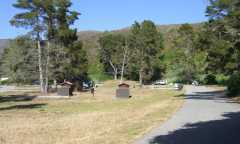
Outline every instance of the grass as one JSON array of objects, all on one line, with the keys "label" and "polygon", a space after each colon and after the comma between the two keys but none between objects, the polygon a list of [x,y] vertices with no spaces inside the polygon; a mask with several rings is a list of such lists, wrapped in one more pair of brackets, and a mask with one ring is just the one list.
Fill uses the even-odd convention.
[{"label": "grass", "polygon": [[232,99],[236,102],[240,104],[240,95],[238,96],[237,96],[233,98]]},{"label": "grass", "polygon": [[[114,98],[115,90],[117,83],[112,81],[108,81],[101,87],[96,90],[96,96],[92,97],[90,93],[76,93],[74,97],[68,100],[39,100],[35,99],[31,100],[23,100],[15,101],[10,99],[9,101],[0,101],[0,144],[16,144],[14,143],[22,144],[51,144],[55,143],[62,144],[87,144],[127,144],[131,143],[136,139],[168,119],[176,110],[180,108],[183,102],[182,98],[177,96],[183,94],[180,92],[174,91],[131,88],[132,99],[126,100],[118,100]],[[134,86],[135,82],[127,82]],[[5,96],[11,95],[11,93],[6,93]],[[28,93],[24,93],[25,96]]]}]

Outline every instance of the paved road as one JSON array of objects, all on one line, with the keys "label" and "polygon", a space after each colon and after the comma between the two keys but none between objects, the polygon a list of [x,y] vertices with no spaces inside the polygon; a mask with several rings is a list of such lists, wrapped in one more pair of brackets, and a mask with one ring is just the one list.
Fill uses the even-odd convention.
[{"label": "paved road", "polygon": [[188,86],[186,89],[186,101],[183,107],[168,121],[158,128],[146,135],[141,139],[135,142],[134,144],[240,144],[240,105],[230,101],[222,97],[224,95],[222,92],[216,91],[210,88],[204,87],[196,87]]},{"label": "paved road", "polygon": [[0,86],[0,93],[3,92],[7,92],[13,90],[14,90],[15,87],[13,86]]}]

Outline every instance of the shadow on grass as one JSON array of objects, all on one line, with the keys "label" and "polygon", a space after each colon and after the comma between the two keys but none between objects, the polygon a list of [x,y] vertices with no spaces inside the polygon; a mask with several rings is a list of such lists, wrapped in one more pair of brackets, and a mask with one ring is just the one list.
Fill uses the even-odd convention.
[{"label": "shadow on grass", "polygon": [[150,139],[149,144],[240,144],[239,129],[240,131],[240,112],[235,112],[237,113],[227,113],[222,115],[224,118],[217,120],[205,122],[202,122],[190,124],[185,125],[184,128],[173,131],[166,135],[161,135],[154,137],[151,141]]},{"label": "shadow on grass", "polygon": [[35,99],[37,97],[35,96],[31,96],[17,95],[11,95],[9,96],[0,96],[0,103],[15,102],[20,102],[31,101]]},{"label": "shadow on grass", "polygon": [[11,106],[0,108],[0,111],[14,110],[29,109],[38,109],[43,107],[47,105],[48,104],[26,104],[24,105],[19,105]]},{"label": "shadow on grass", "polygon": [[180,95],[173,96],[176,97],[185,97],[185,95],[184,94],[180,94]]}]

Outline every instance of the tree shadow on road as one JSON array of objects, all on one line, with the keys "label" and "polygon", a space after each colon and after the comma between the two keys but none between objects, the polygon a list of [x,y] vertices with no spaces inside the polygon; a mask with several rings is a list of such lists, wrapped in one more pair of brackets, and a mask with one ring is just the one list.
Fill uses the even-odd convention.
[{"label": "tree shadow on road", "polygon": [[195,92],[192,94],[188,95],[184,95],[184,98],[187,99],[207,100],[225,100],[227,99],[226,95],[226,91],[224,90],[219,90],[221,91],[217,91],[201,92]]},{"label": "tree shadow on road", "polygon": [[240,139],[239,135],[240,127],[240,112],[235,112],[237,113],[228,113],[221,115],[225,118],[224,119],[205,122],[202,122],[190,124],[185,125],[183,129],[181,129],[168,133],[170,134],[164,135],[160,135],[152,139],[149,143],[150,144],[240,144]]}]

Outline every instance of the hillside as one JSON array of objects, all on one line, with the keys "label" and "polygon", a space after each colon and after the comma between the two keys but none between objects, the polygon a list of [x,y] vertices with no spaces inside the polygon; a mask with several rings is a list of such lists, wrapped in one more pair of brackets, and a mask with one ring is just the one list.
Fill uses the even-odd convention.
[{"label": "hillside", "polygon": [[[100,31],[80,31],[79,33],[78,31],[79,40],[85,41],[89,41],[96,42],[99,38],[104,32]],[[175,31],[182,25],[180,24],[171,24],[169,25],[159,25],[157,26],[159,31],[163,34],[167,34],[173,32],[171,31]],[[108,32],[117,33],[125,34],[128,33],[130,31],[130,27],[126,27],[128,28],[125,28],[117,30],[110,31]],[[202,26],[202,23],[195,23],[197,24],[192,24],[193,27],[198,27]]]},{"label": "hillside", "polygon": [[6,47],[8,46],[9,42],[9,40],[7,39],[0,39],[0,57]]},{"label": "hillside", "polygon": [[[94,61],[97,56],[97,54],[96,52],[99,47],[98,42],[99,37],[105,32],[97,31],[80,31],[79,33],[78,31],[79,40],[83,41],[84,47],[86,50],[88,54],[89,58],[90,61]],[[181,25],[179,24],[173,24],[171,25],[158,25],[158,28],[160,32],[164,35],[165,40],[169,41],[169,37],[171,40],[171,38],[179,27]],[[0,55],[1,55],[4,49],[8,46],[9,42],[9,40],[7,39],[0,39]],[[128,33],[130,29],[130,27],[129,27],[117,30],[110,31],[114,33],[119,33],[124,34]],[[191,24],[195,27],[198,27],[202,25],[203,24],[200,23],[196,24]]]},{"label": "hillside", "polygon": [[[89,60],[90,62],[94,62],[95,61],[97,56],[97,52],[96,52],[99,48],[98,40],[104,32],[98,31],[80,31],[79,33],[78,31],[79,40],[83,41],[84,47],[85,50],[87,51]],[[162,26],[158,26],[159,31],[160,31],[164,34],[168,33],[173,30],[175,30],[180,26],[178,25],[160,25]],[[121,34],[125,34],[129,33],[130,29],[130,27],[129,27],[121,29],[110,31],[109,32]]]},{"label": "hillside", "polygon": [[[97,56],[97,52],[99,48],[98,41],[99,37],[105,32],[97,31],[80,31],[79,33],[78,31],[79,40],[82,40],[84,45],[84,49],[87,51],[89,60],[90,62],[94,62],[95,61]],[[159,31],[163,34],[165,41],[165,48],[170,47],[171,43],[171,41],[176,34],[177,33],[177,29],[182,25],[180,24],[172,24],[170,25],[159,25],[157,26]],[[130,29],[130,27],[111,31],[110,32],[114,33],[125,34],[129,33]],[[202,26],[202,23],[195,23],[197,24],[193,24],[192,23],[193,27],[198,27]]]}]

